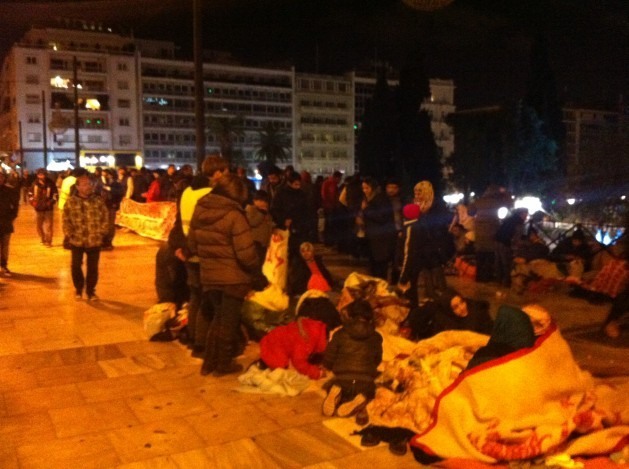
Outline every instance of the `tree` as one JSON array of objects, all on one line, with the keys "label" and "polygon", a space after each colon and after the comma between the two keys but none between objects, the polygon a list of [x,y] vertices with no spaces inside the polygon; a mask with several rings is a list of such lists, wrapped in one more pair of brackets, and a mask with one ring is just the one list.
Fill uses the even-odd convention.
[{"label": "tree", "polygon": [[396,130],[397,113],[392,93],[388,85],[385,72],[382,68],[378,74],[376,85],[372,99],[367,103],[358,134],[357,153],[357,158],[361,175],[373,177],[381,181],[391,173],[397,150],[398,136]]},{"label": "tree", "polygon": [[400,73],[400,82],[397,91],[398,125],[399,138],[400,142],[396,173],[403,176],[403,184],[407,190],[411,188],[418,182],[424,180],[430,181],[433,186],[436,198],[441,200],[442,190],[442,176],[440,155],[431,127],[431,118],[427,111],[421,109],[421,103],[430,97],[430,89],[429,82],[423,66],[423,54],[417,51],[410,55],[406,65]]},{"label": "tree", "polygon": [[243,128],[244,120],[243,116],[227,117],[221,117],[211,116],[209,119],[209,131],[214,137],[219,144],[221,155],[231,164],[233,161],[235,156],[234,143],[237,139],[244,136],[244,132]]},{"label": "tree", "polygon": [[270,166],[290,159],[290,143],[289,136],[284,132],[280,130],[276,123],[269,121],[263,124],[262,129],[258,132],[259,136],[259,143],[255,155],[256,161],[266,161]]}]

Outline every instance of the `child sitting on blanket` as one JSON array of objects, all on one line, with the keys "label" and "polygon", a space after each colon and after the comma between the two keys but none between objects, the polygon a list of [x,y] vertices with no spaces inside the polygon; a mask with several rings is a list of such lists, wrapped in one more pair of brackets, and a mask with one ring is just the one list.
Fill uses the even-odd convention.
[{"label": "child sitting on blanket", "polygon": [[333,279],[331,275],[325,266],[321,257],[316,254],[313,243],[305,242],[300,245],[300,256],[294,256],[290,263],[289,270],[287,291],[291,295],[300,295],[309,290],[318,290],[323,292],[327,292],[331,291],[334,284]]},{"label": "child sitting on blanket", "polygon": [[[340,417],[348,417],[364,409],[367,402],[375,397],[375,387],[374,380],[378,373],[377,369],[382,359],[382,337],[375,329],[374,312],[368,301],[359,299],[347,305],[341,312],[341,318],[343,326],[334,333],[324,355],[323,364],[326,369],[333,371],[334,377],[323,386],[328,392],[323,404],[322,409],[323,415],[328,416],[336,415]],[[366,420],[366,415],[361,415],[361,420]]]}]

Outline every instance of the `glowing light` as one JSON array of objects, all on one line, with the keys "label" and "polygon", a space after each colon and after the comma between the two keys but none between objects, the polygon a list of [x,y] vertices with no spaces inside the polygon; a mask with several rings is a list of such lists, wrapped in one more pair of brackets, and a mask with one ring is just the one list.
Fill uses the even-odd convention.
[{"label": "glowing light", "polygon": [[526,197],[519,198],[514,201],[514,208],[524,208],[528,209],[529,213],[533,214],[539,211],[543,211],[541,200],[537,197],[529,196],[524,196]]},{"label": "glowing light", "polygon": [[452,205],[456,204],[464,198],[464,194],[460,193],[456,193],[452,194],[448,194],[443,196],[443,200],[447,203]]},{"label": "glowing light", "polygon": [[577,201],[576,200],[575,198],[570,198],[566,199],[566,201],[568,204],[569,205],[575,205],[573,204]]},{"label": "glowing light", "polygon": [[475,192],[471,192],[470,195],[472,197],[474,197],[476,195]]},{"label": "glowing light", "polygon": [[140,154],[136,154],[135,157],[135,164],[137,168],[141,168],[143,165],[143,159],[141,155]]},{"label": "glowing light", "polygon": [[62,88],[67,89],[68,87],[69,79],[64,79],[58,75],[50,79],[50,85],[56,88]]},{"label": "glowing light", "polygon": [[626,197],[627,196],[623,195],[619,198],[624,201],[626,198]]},{"label": "glowing light", "polygon": [[49,171],[64,171],[68,169],[74,169],[74,167],[69,160],[62,161],[64,162],[52,160],[48,165],[46,169]]},{"label": "glowing light", "polygon": [[498,209],[497,214],[497,215],[500,220],[505,219],[509,212],[509,209],[506,207],[502,207]]},{"label": "glowing light", "polygon": [[[90,98],[86,100],[85,108],[88,109],[97,111],[100,110],[101,106],[100,102],[96,99],[94,98]],[[97,123],[99,123],[98,120]]]},{"label": "glowing light", "polygon": [[107,165],[110,167],[115,167],[115,158],[113,154],[109,154],[106,158]]}]

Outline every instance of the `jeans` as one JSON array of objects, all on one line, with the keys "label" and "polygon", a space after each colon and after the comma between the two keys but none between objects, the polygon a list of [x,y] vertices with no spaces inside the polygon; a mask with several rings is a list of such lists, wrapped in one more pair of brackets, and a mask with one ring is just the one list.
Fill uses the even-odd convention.
[{"label": "jeans", "polygon": [[37,232],[40,237],[42,243],[47,244],[52,244],[53,226],[53,210],[48,210],[46,211],[36,211]]},{"label": "jeans", "polygon": [[108,209],[109,221],[109,228],[108,233],[104,236],[103,241],[103,247],[111,247],[116,232],[115,230],[115,226],[116,210],[110,208]]},{"label": "jeans", "polygon": [[504,287],[510,287],[511,283],[511,274],[513,262],[513,253],[512,248],[496,241],[495,248],[495,268],[497,281]]},{"label": "jeans", "polygon": [[204,302],[202,286],[200,280],[200,266],[198,262],[185,262],[187,274],[187,282],[189,289],[188,316],[188,326],[191,338],[194,346],[205,346],[205,344],[212,317],[211,312],[211,304],[209,306],[210,312],[206,306],[209,300]]},{"label": "jeans", "polygon": [[10,240],[11,236],[11,232],[6,234],[0,235],[0,267],[4,268],[8,268],[9,248]]},{"label": "jeans", "polygon": [[[91,248],[87,248],[72,246],[71,249],[72,256],[71,271],[73,283],[77,294],[82,294],[84,287],[87,295],[91,296],[95,294],[95,289],[98,279],[98,266],[100,254],[100,247]],[[82,269],[83,257],[84,253],[86,255],[87,271],[84,278]]]}]

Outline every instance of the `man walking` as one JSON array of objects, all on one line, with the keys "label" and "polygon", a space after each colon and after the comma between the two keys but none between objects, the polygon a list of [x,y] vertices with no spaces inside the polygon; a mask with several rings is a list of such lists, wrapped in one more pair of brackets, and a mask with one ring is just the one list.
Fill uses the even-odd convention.
[{"label": "man walking", "polygon": [[47,173],[45,169],[41,168],[37,170],[35,181],[31,187],[30,194],[31,203],[35,210],[36,214],[36,222],[37,232],[41,240],[41,244],[47,247],[52,247],[53,227],[53,211],[57,194],[57,189],[54,183],[47,177]]},{"label": "man walking", "polygon": [[13,232],[13,222],[17,216],[18,212],[19,198],[19,192],[11,188],[5,184],[6,175],[0,170],[0,274],[7,277],[11,277],[11,273],[8,268],[9,246],[11,235]]},{"label": "man walking", "polygon": [[[76,299],[81,299],[84,287],[89,301],[97,300],[95,289],[98,279],[98,265],[102,243],[109,230],[108,212],[102,198],[93,193],[93,185],[89,176],[84,175],[77,178],[76,187],[77,193],[71,196],[66,203],[63,210],[63,231],[68,240],[72,254],[71,270],[72,278],[76,293]],[[85,277],[82,270],[83,256],[86,255],[87,271]]]}]

